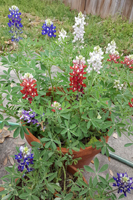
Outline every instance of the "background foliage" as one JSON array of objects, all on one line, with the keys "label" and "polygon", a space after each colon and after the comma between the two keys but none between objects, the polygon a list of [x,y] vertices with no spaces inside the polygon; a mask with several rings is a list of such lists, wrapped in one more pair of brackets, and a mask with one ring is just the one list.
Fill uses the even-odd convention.
[{"label": "background foliage", "polygon": [[[0,0],[0,36],[1,40],[0,45],[0,54],[6,54],[7,51],[13,51],[12,46],[9,41],[11,36],[9,33],[9,27],[7,26],[8,20],[9,8],[13,5],[18,6],[22,15],[23,32],[22,37],[26,38],[29,37],[33,40],[37,39],[37,41],[33,47],[33,49],[37,52],[45,48],[44,38],[41,33],[43,23],[46,18],[50,18],[56,26],[57,36],[62,27],[73,37],[72,33],[73,31],[72,25],[74,25],[74,18],[79,13],[75,10],[71,11],[70,8],[65,6],[62,2],[62,0],[4,0]],[[102,19],[98,16],[86,15],[85,38],[85,44],[90,46],[94,46],[98,45],[104,48],[111,40],[115,39],[119,52],[125,55],[132,54],[133,52],[133,23],[129,24],[127,20],[122,19],[121,16],[117,16],[115,20],[110,17],[106,19]]]}]

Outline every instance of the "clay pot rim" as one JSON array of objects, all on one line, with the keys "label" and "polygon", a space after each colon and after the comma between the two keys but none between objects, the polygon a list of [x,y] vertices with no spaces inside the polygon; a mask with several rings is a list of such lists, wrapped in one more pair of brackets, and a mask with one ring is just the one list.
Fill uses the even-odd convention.
[{"label": "clay pot rim", "polygon": [[[29,134],[29,135],[26,134],[25,132],[25,137],[27,135],[27,138],[29,136],[32,137],[33,141],[35,141],[39,143],[40,143],[40,140],[33,135],[29,130],[28,128],[27,130]],[[80,150],[78,151],[72,150],[73,154],[77,154],[77,152],[81,152],[85,150],[91,150],[92,148],[92,146],[88,146],[90,147],[86,147],[85,149],[80,148]],[[62,152],[64,153],[68,153],[69,151],[70,150],[64,147],[61,147]],[[106,141],[108,141],[109,137],[108,135],[106,136],[105,137]],[[57,146],[57,150],[60,150],[59,146],[58,148]],[[93,149],[97,149],[95,148],[97,147],[93,148]],[[101,140],[102,139],[98,140],[101,141]]]}]

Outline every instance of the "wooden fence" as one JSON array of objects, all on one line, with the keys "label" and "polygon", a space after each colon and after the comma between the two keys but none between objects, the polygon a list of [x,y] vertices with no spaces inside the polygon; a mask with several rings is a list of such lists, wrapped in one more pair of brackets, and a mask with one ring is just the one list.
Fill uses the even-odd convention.
[{"label": "wooden fence", "polygon": [[130,20],[128,21],[131,22],[133,21],[133,0],[63,0],[65,4],[65,5],[69,5],[71,8],[72,9],[77,9],[77,10],[87,14],[98,15],[99,15],[103,18],[107,17],[111,15],[112,16],[116,16],[114,15],[118,13],[120,14]]}]

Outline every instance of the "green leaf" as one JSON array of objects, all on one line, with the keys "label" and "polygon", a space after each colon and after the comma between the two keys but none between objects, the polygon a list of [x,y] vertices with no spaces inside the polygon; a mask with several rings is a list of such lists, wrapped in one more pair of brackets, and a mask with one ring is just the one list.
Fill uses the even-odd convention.
[{"label": "green leaf", "polygon": [[93,186],[95,187],[98,181],[97,178],[97,176],[95,176],[95,178],[93,180]]},{"label": "green leaf", "polygon": [[115,149],[114,149],[108,145],[108,149],[113,152],[115,152]]},{"label": "green leaf", "polygon": [[100,173],[107,170],[108,168],[108,164],[104,164],[106,165],[103,165],[99,171],[99,173]]},{"label": "green leaf", "polygon": [[54,142],[51,142],[53,149],[54,150],[57,148]]},{"label": "green leaf", "polygon": [[20,128],[20,135],[23,140],[24,138],[24,130],[22,125]]},{"label": "green leaf", "polygon": [[50,141],[50,139],[46,138],[41,138],[42,143],[43,142]]},{"label": "green leaf", "polygon": [[26,198],[30,195],[28,193],[24,193],[19,196],[21,198]]},{"label": "green leaf", "polygon": [[27,126],[23,126],[24,132],[25,134],[29,135],[29,133],[26,127]]},{"label": "green leaf", "polygon": [[[2,117],[4,116],[0,114],[0,120],[1,120],[5,119]],[[2,106],[3,110],[4,109],[6,108]],[[1,109],[1,105],[0,107]]]},{"label": "green leaf", "polygon": [[51,144],[51,140],[49,143],[48,141],[45,145],[45,148],[48,148]]},{"label": "green leaf", "polygon": [[7,200],[11,195],[12,194],[9,194],[5,196],[0,200]]},{"label": "green leaf", "polygon": [[101,153],[104,155],[106,151],[106,146],[103,146],[101,149]]},{"label": "green leaf", "polygon": [[64,200],[71,200],[73,196],[73,193],[68,193],[70,194],[67,194]]},{"label": "green leaf", "polygon": [[76,126],[76,124],[74,124],[70,126],[70,129],[74,129]]},{"label": "green leaf", "polygon": [[4,123],[3,121],[0,125],[0,129],[3,129],[4,125]]},{"label": "green leaf", "polygon": [[99,161],[97,157],[94,159],[94,164],[96,171],[98,171],[99,165]]},{"label": "green leaf", "polygon": [[119,127],[116,127],[116,131],[117,131],[119,137],[121,137],[121,133]]},{"label": "green leaf", "polygon": [[65,120],[65,124],[67,128],[68,126],[68,121]]},{"label": "green leaf", "polygon": [[38,196],[32,195],[32,198],[35,200],[39,200],[41,198],[36,197]]},{"label": "green leaf", "polygon": [[47,188],[50,192],[54,193],[55,191],[52,185],[53,184],[47,184]]},{"label": "green leaf", "polygon": [[57,172],[56,172],[52,174],[51,175],[48,179],[49,182],[53,180],[57,175]]},{"label": "green leaf", "polygon": [[106,179],[101,176],[99,176],[99,180],[100,179],[102,183],[107,184],[107,183]]},{"label": "green leaf", "polygon": [[108,182],[111,183],[115,182],[114,181],[113,177],[112,179],[111,177]]},{"label": "green leaf", "polygon": [[106,154],[108,158],[109,156],[109,152],[107,147],[106,149]]},{"label": "green leaf", "polygon": [[124,145],[124,147],[128,147],[132,145],[133,145],[133,143],[128,143]]},{"label": "green leaf", "polygon": [[89,189],[90,188],[87,188],[85,189],[79,193],[79,196],[81,196],[87,193]]},{"label": "green leaf", "polygon": [[17,128],[19,126],[17,125],[13,125],[9,127],[8,130],[11,131]]},{"label": "green leaf", "polygon": [[80,148],[85,149],[85,145],[81,142],[79,142],[79,144]]},{"label": "green leaf", "polygon": [[14,132],[13,137],[15,138],[19,135],[20,131],[20,127],[17,127],[15,131]]},{"label": "green leaf", "polygon": [[61,135],[65,134],[67,131],[67,129],[64,129],[61,133]]},{"label": "green leaf", "polygon": [[87,124],[87,129],[89,129],[91,125],[91,124],[90,120]]},{"label": "green leaf", "polygon": [[70,114],[61,114],[62,117],[66,119],[70,119]]},{"label": "green leaf", "polygon": [[30,143],[32,144],[32,145],[38,148],[40,147],[40,143],[34,141]]},{"label": "green leaf", "polygon": [[122,193],[118,199],[124,198],[126,196],[123,194]]},{"label": "green leaf", "polygon": [[73,150],[75,151],[79,151],[80,149],[76,147],[72,147]]},{"label": "green leaf", "polygon": [[71,133],[77,137],[79,136],[77,132],[78,131],[72,131],[71,129]]},{"label": "green leaf", "polygon": [[111,136],[112,135],[114,131],[114,127],[113,127],[109,129],[108,136]]},{"label": "green leaf", "polygon": [[88,172],[90,172],[95,173],[93,169],[89,166],[84,166],[85,170]]}]

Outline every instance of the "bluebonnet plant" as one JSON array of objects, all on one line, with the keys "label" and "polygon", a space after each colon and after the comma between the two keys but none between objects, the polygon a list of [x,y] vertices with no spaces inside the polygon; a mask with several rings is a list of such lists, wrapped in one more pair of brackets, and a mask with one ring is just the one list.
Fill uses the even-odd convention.
[{"label": "bluebonnet plant", "polygon": [[14,35],[12,37],[11,40],[12,41],[18,42],[21,38],[22,39],[20,36],[21,32],[22,34],[22,29],[21,29],[23,26],[21,22],[21,18],[20,17],[21,13],[19,12],[19,8],[16,6],[11,6],[13,7],[9,8],[10,14],[8,15],[9,21],[8,26],[10,27],[10,31],[8,31]]},{"label": "bluebonnet plant", "polygon": [[16,158],[18,165],[19,163],[18,167],[18,171],[23,172],[25,170],[27,172],[29,172],[33,170],[33,168],[28,166],[30,165],[28,164],[34,164],[33,161],[33,154],[31,153],[31,149],[28,149],[28,147],[24,147],[22,145],[19,149],[20,153],[19,152],[16,156],[15,154],[15,160]]},{"label": "bluebonnet plant", "polygon": [[55,28],[57,27],[55,26],[54,26],[52,21],[50,19],[46,19],[48,20],[45,20],[45,22],[42,27],[42,35],[46,35],[46,34],[50,37],[55,37],[57,36],[53,34],[56,32]]},{"label": "bluebonnet plant", "polygon": [[130,192],[131,189],[133,189],[132,185],[133,183],[133,178],[129,178],[127,174],[128,173],[117,173],[117,178],[113,177],[116,182],[117,183],[113,183],[113,186],[117,186],[118,188],[118,193],[124,193],[125,197],[126,196],[126,192]]},{"label": "bluebonnet plant", "polygon": [[39,121],[36,119],[34,118],[38,115],[36,113],[31,110],[33,109],[28,110],[30,111],[22,110],[21,114],[22,114],[20,118],[21,120],[22,118],[25,122],[29,123],[36,124],[38,125]]}]

